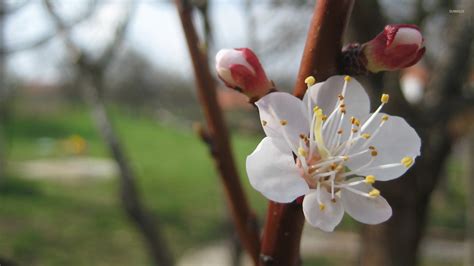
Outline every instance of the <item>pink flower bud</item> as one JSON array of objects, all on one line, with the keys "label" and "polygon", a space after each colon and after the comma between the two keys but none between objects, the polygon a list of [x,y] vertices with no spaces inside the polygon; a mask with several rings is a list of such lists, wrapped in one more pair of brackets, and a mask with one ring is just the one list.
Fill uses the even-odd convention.
[{"label": "pink flower bud", "polygon": [[425,51],[423,44],[423,37],[419,29],[416,25],[400,24],[395,24],[393,25],[387,25],[383,31],[373,39],[362,46],[363,52],[367,60],[366,68],[371,72],[387,71],[391,71],[412,66],[420,60]]},{"label": "pink flower bud", "polygon": [[224,82],[227,87],[238,90],[248,96],[252,100],[256,100],[265,95],[271,90],[273,89],[273,83],[267,79],[265,72],[260,63],[256,55],[248,48],[240,48],[238,49],[223,49],[218,52],[216,56],[216,68],[219,78]]}]

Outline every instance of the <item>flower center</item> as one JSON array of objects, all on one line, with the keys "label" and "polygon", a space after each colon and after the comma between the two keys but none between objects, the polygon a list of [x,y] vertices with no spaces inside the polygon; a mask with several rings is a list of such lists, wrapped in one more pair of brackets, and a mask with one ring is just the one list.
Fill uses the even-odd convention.
[{"label": "flower center", "polygon": [[[334,109],[326,116],[321,108],[317,106],[313,108],[310,124],[310,129],[309,136],[305,134],[300,134],[300,140],[296,156],[296,164],[301,170],[301,175],[312,189],[327,189],[331,194],[334,201],[336,194],[341,188],[345,188],[354,192],[370,198],[377,197],[380,193],[375,189],[367,193],[355,189],[354,186],[362,183],[373,184],[376,179],[374,175],[368,175],[364,180],[350,181],[346,179],[356,176],[356,172],[364,170],[393,167],[404,165],[408,168],[413,162],[412,157],[404,157],[400,163],[382,165],[374,167],[372,165],[378,153],[377,148],[371,144],[372,139],[376,136],[388,119],[387,115],[382,116],[377,127],[370,133],[367,132],[368,127],[375,121],[383,106],[389,101],[389,94],[383,94],[381,98],[381,104],[371,116],[362,124],[358,118],[352,117],[349,119],[345,119],[347,104],[345,101],[346,92],[348,84],[351,80],[350,76],[346,76],[342,93],[338,95],[337,102]],[[365,156],[362,158],[368,158],[366,162],[358,168],[349,170],[345,165],[346,162],[361,156]],[[344,123],[350,123],[350,129],[348,137],[343,137],[343,130]],[[281,123],[283,127],[287,123]],[[308,100],[308,109],[310,109],[309,102]],[[358,147],[356,152],[354,147]]]}]

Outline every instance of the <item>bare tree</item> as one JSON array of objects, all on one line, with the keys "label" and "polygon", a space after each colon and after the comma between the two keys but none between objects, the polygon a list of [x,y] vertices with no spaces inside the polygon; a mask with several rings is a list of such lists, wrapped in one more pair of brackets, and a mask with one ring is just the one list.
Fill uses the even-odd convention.
[{"label": "bare tree", "polygon": [[103,99],[104,81],[105,71],[116,54],[123,41],[128,26],[135,8],[134,5],[128,7],[128,12],[117,28],[113,39],[99,58],[94,60],[82,49],[71,40],[67,26],[56,12],[51,2],[47,0],[44,1],[45,6],[56,26],[58,32],[61,36],[69,52],[71,57],[75,62],[77,73],[81,78],[80,80],[84,88],[85,99],[92,111],[92,116],[101,135],[108,147],[111,154],[119,167],[120,187],[120,194],[123,206],[128,216],[142,234],[146,242],[150,254],[155,264],[167,266],[174,264],[172,255],[164,239],[163,234],[158,222],[157,217],[151,217],[141,201],[138,189],[136,183],[136,176],[124,151],[123,146],[110,121]]}]

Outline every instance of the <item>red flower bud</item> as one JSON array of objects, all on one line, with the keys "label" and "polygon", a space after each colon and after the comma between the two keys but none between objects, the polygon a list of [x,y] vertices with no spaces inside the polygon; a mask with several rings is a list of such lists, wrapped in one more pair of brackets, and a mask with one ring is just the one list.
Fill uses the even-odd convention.
[{"label": "red flower bud", "polygon": [[420,60],[425,51],[423,44],[423,37],[419,29],[416,25],[400,24],[396,24],[392,25],[387,25],[384,30],[372,40],[362,45],[363,52],[367,60],[366,67],[369,72],[391,71],[412,66]]},{"label": "red flower bud", "polygon": [[266,94],[273,89],[273,83],[267,79],[265,72],[260,63],[256,55],[248,48],[241,48],[237,49],[223,49],[218,52],[216,56],[216,68],[219,78],[224,82],[227,87],[240,91],[246,95],[251,99],[258,99]]}]

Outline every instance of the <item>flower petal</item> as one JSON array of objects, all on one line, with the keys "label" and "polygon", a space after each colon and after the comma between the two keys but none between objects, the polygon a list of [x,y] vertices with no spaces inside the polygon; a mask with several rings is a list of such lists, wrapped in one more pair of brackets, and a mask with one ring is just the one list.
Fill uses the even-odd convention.
[{"label": "flower petal", "polygon": [[[374,198],[362,196],[351,191],[343,188],[341,191],[341,197],[342,203],[346,212],[357,221],[367,224],[378,224],[384,222],[390,218],[392,214],[392,210],[389,204],[382,196],[378,196]],[[357,190],[367,193],[371,191],[373,187],[367,184],[362,183],[358,185],[351,187]]]},{"label": "flower petal", "polygon": [[[342,219],[344,214],[344,210],[342,205],[340,199],[336,197],[336,201],[331,201],[331,194],[324,189],[320,189],[318,190],[314,190],[310,193],[305,196],[303,202],[303,211],[307,221],[311,226],[319,228],[324,231],[329,232],[333,231],[336,226],[340,223]],[[320,200],[323,205],[324,203],[324,209],[321,208],[317,199],[317,194],[319,190],[320,196]]]},{"label": "flower petal", "polygon": [[[341,94],[344,86],[344,76],[339,75],[337,76],[333,76],[322,83],[318,83],[309,88],[305,96],[305,104],[310,98],[311,102],[311,111],[315,105],[319,106],[325,114],[329,114],[336,106],[338,99],[338,95]],[[355,79],[352,77],[347,86],[344,99],[346,106],[346,113],[348,117],[353,116],[359,118],[365,117],[370,111],[370,102],[367,94],[361,84]]]},{"label": "flower petal", "polygon": [[246,164],[247,172],[251,185],[269,199],[276,202],[285,203],[291,202],[297,198],[309,192],[309,188],[305,180],[301,177],[290,150],[288,149],[286,153],[281,151],[282,144],[275,144],[282,140],[265,137],[260,143],[252,154],[247,157]]},{"label": "flower petal", "polygon": [[[403,165],[388,167],[378,167],[384,165],[400,163],[404,157],[409,157],[413,159],[420,155],[421,140],[416,132],[403,118],[395,116],[389,116],[388,120],[383,124],[378,133],[367,140],[361,139],[351,153],[355,153],[362,150],[362,145],[365,141],[369,141],[369,146],[374,146],[377,151],[377,155],[371,165],[362,170],[356,171],[356,174],[363,176],[370,175],[374,175],[377,180],[384,181],[391,180],[397,178],[406,172],[410,168]],[[346,166],[354,170],[368,162],[371,158],[370,152],[364,155],[355,157],[347,162]],[[379,113],[364,132],[368,133],[372,135],[382,120],[382,117],[386,114]]]},{"label": "flower petal", "polygon": [[[315,84],[307,90],[304,100],[306,106],[308,105],[308,101],[310,101],[310,110],[313,110],[314,106],[317,106],[321,108],[325,114],[329,116],[331,112],[335,109],[338,102],[338,96],[342,93],[345,81],[344,76],[338,75],[340,76],[332,76],[324,82]],[[351,125],[350,120],[352,116],[361,119],[367,116],[370,111],[370,103],[369,98],[365,90],[358,81],[353,78],[352,77],[347,86],[344,98],[346,113],[342,122],[342,126],[343,134],[340,140],[346,140],[350,133]],[[327,132],[325,132],[326,138],[328,137]]]},{"label": "flower petal", "polygon": [[[301,100],[290,94],[281,92],[274,92],[263,97],[255,103],[258,108],[264,131],[268,137],[277,138],[286,141],[295,154],[299,146],[300,138],[300,134],[308,134],[309,130],[309,123],[306,110]],[[286,123],[286,125],[282,125],[282,123]]]}]

